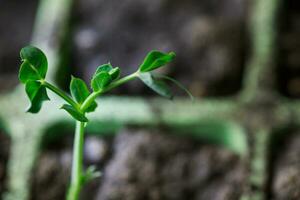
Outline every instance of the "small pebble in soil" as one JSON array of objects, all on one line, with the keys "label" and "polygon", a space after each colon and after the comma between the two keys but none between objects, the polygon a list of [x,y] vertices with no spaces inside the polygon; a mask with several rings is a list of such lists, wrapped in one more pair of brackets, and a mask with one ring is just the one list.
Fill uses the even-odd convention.
[{"label": "small pebble in soil", "polygon": [[88,137],[85,142],[85,143],[84,149],[85,161],[89,163],[100,163],[102,159],[103,160],[105,156],[108,152],[108,147],[107,143],[103,140],[99,140],[99,138],[97,137]]}]

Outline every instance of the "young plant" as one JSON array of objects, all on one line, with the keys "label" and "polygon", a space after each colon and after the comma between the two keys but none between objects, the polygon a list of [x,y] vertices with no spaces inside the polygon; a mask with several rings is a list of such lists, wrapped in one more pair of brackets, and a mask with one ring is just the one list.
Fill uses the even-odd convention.
[{"label": "young plant", "polygon": [[192,98],[192,96],[183,86],[173,79],[166,76],[153,74],[152,71],[169,63],[175,58],[175,52],[165,53],[157,51],[151,51],[145,58],[143,62],[139,67],[137,71],[120,79],[120,67],[114,67],[109,63],[99,66],[92,77],[90,85],[92,90],[91,93],[85,82],[78,78],[72,77],[70,84],[70,96],[63,91],[45,80],[48,67],[47,59],[44,53],[39,49],[33,46],[27,46],[21,50],[20,54],[22,62],[19,73],[19,81],[24,84],[26,93],[30,101],[30,105],[26,112],[35,113],[39,112],[44,101],[50,100],[47,94],[47,88],[66,101],[66,104],[62,105],[61,109],[65,109],[76,122],[76,126],[73,153],[71,181],[67,196],[67,200],[77,200],[79,196],[82,187],[85,183],[94,178],[100,176],[100,173],[96,171],[94,167],[90,167],[84,172],[83,165],[84,128],[88,122],[87,113],[94,111],[97,107],[96,98],[113,89],[133,79],[138,78],[154,91],[162,96],[171,99],[173,96],[168,86],[163,80],[167,80],[173,82],[188,93]]}]

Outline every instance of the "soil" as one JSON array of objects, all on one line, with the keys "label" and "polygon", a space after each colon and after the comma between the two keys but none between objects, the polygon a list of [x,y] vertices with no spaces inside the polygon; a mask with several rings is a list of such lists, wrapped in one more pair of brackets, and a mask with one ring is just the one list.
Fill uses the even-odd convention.
[{"label": "soil", "polygon": [[294,98],[300,98],[300,41],[299,37],[300,31],[300,2],[297,0],[287,0],[283,2],[283,9],[281,10],[278,42],[279,46],[279,50],[277,58],[278,68],[278,79],[280,91],[285,95]]},{"label": "soil", "polygon": [[4,133],[0,131],[0,198],[1,200],[1,195],[6,189],[6,170],[7,162],[9,157],[9,153],[10,141],[8,137]]},{"label": "soil", "polygon": [[[85,165],[95,164],[103,173],[101,178],[87,185],[82,194],[82,199],[107,200],[123,199],[134,200],[144,199],[155,200],[175,200],[179,199],[212,200],[230,200],[239,199],[245,188],[246,172],[244,163],[236,155],[222,148],[211,145],[199,143],[191,139],[171,135],[158,131],[138,129],[128,129],[121,131],[116,137],[109,139],[105,139],[97,137],[88,137],[85,152]],[[54,144],[53,148],[48,148],[43,151],[38,160],[36,168],[33,172],[32,196],[31,200],[36,200],[40,199],[47,200],[63,200],[70,172],[71,150],[71,138],[67,138],[61,147]]]},{"label": "soil", "polygon": [[[169,67],[162,70],[162,72],[175,78],[185,85],[196,96],[218,96],[235,94],[241,87],[242,74],[245,63],[247,41],[246,24],[248,6],[246,1],[231,0],[227,1],[219,0],[189,0],[185,1],[163,0],[125,0],[121,1],[115,0],[106,1],[102,0],[78,0],[74,14],[73,45],[72,49],[73,57],[74,74],[81,77],[88,81],[98,65],[108,62],[115,66],[120,66],[124,74],[133,73],[148,51],[155,49],[165,51],[175,51],[177,55],[176,61]],[[141,84],[132,82],[116,91],[117,94],[153,94]]]},{"label": "soil", "polygon": [[278,200],[300,200],[300,178],[299,180],[300,174],[300,136],[299,131],[289,137],[288,137],[276,146],[280,146],[280,150],[277,150],[277,154],[272,166],[273,166],[273,172],[271,194],[271,199]]},{"label": "soil", "polygon": [[[62,137],[55,141],[46,144],[41,151],[42,152],[38,159],[37,164],[35,168],[32,173],[33,174],[31,188],[31,195],[30,200],[65,200],[65,195],[68,187],[72,158],[72,149],[73,137]],[[110,139],[90,136],[85,139],[84,167],[87,167],[94,164],[97,168],[101,168],[105,159],[109,154],[108,147],[110,143]],[[86,195],[81,199],[89,199],[91,198],[86,198],[90,191],[99,185],[99,179],[89,183],[85,188],[83,193]]]},{"label": "soil", "polygon": [[13,88],[18,82],[17,76],[20,62],[19,53],[21,48],[29,43],[33,26],[34,19],[37,6],[38,0],[23,1],[15,0],[1,0],[0,3],[0,54],[0,92],[8,91],[8,90]]},{"label": "soil", "polygon": [[[149,50],[175,51],[177,55],[176,61],[160,72],[175,78],[184,84],[196,96],[222,96],[235,94],[240,90],[243,71],[248,54],[248,44],[246,27],[248,7],[247,1],[229,0],[188,0],[184,1],[174,0],[121,0],[78,0],[73,14],[72,57],[73,74],[83,78],[88,82],[97,65],[110,61],[115,66],[120,66],[124,75],[133,72]],[[165,132],[133,129],[126,129],[113,138],[87,137],[85,153],[85,166],[96,165],[103,173],[102,177],[88,184],[83,190],[81,199],[108,200],[126,199],[173,200],[181,199],[210,200],[238,200],[244,190],[247,173],[244,162],[230,152],[217,146],[205,144],[189,139],[166,134]],[[0,5],[0,47],[6,47],[0,49],[0,92],[9,90],[17,84],[17,73],[19,66],[19,49],[29,42],[38,1],[1,0]],[[278,42],[278,87],[283,95],[294,98],[300,98],[300,37],[300,3],[296,0],[285,0],[281,12]],[[31,187],[31,200],[64,200],[69,180],[72,151],[72,137],[63,137],[60,141],[44,146],[33,173]],[[300,199],[300,136],[296,134],[283,141],[271,165],[270,199],[279,200],[293,200]],[[5,190],[6,165],[9,152],[9,140],[0,132],[0,194]],[[132,83],[115,91],[115,94],[139,94],[151,95],[152,93],[141,84]]]}]

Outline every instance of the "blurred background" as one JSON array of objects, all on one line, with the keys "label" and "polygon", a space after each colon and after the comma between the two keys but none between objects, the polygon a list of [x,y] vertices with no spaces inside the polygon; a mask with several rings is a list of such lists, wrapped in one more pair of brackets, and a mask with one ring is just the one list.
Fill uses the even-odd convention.
[{"label": "blurred background", "polygon": [[[183,129],[161,125],[151,127],[141,124],[128,124],[117,130],[108,130],[97,134],[97,128],[102,129],[114,125],[108,123],[96,124],[92,131],[87,134],[84,152],[85,156],[85,166],[94,165],[103,173],[101,178],[93,181],[84,188],[81,199],[96,200],[147,200],[194,200],[277,199],[287,200],[300,199],[300,140],[297,121],[293,116],[276,113],[277,103],[297,100],[300,96],[300,3],[296,0],[287,0],[283,1],[269,0],[260,7],[258,2],[266,0],[150,0],[52,0],[0,0],[0,96],[5,96],[14,92],[18,82],[17,76],[20,62],[19,52],[22,47],[33,43],[50,54],[56,60],[55,64],[54,83],[67,91],[71,74],[84,79],[88,83],[97,66],[108,62],[120,67],[123,75],[134,72],[149,50],[174,51],[177,55],[175,62],[159,71],[174,78],[186,86],[197,99],[205,99],[204,105],[217,105],[224,100],[229,112],[237,118],[243,118],[244,122],[235,122],[244,129],[238,133],[247,152],[242,155],[232,150],[227,142],[236,144],[238,140],[236,136],[229,133],[218,123],[212,123],[209,109],[205,115],[209,116],[210,123],[198,132],[205,134],[200,140],[190,136],[182,136],[194,127],[189,125]],[[38,147],[32,157],[33,163],[27,178],[28,183],[22,192],[27,194],[20,198],[14,197],[14,184],[12,180],[23,179],[13,175],[10,164],[14,140],[3,128],[0,132],[0,192],[5,200],[18,200],[22,199],[39,200],[63,200],[69,180],[73,138],[72,129],[67,129],[68,125],[58,124],[43,132]],[[112,91],[111,95],[121,98],[128,96],[133,99],[142,95],[142,101],[147,103],[156,95],[137,80]],[[239,105],[239,96],[256,75],[263,78],[258,78],[259,83],[253,92],[270,85],[263,95],[254,96],[247,104],[245,110],[238,108],[234,110],[229,108]],[[277,138],[271,137],[263,143],[259,143],[254,136],[256,126],[266,128],[262,125],[270,126]],[[277,121],[273,117],[288,124],[282,130],[273,131],[273,126]],[[273,17],[269,23],[271,30],[256,24],[269,18],[268,14]],[[254,65],[266,67],[259,74],[251,73],[251,69]],[[279,152],[263,148],[273,145],[284,147]],[[256,34],[257,30],[267,34],[260,42]],[[175,93],[182,99],[187,98],[174,86]],[[257,174],[255,161],[263,168]],[[193,106],[192,102],[183,100],[186,106]],[[219,142],[210,142],[212,137],[217,138]],[[258,174],[262,179],[251,181]],[[281,140],[282,131],[288,136]],[[204,136],[212,131],[212,136]],[[218,135],[225,133],[227,138]],[[0,100],[0,109],[4,107]],[[222,120],[226,120],[226,116],[221,116]]]},{"label": "blurred background", "polygon": [[[72,9],[69,40],[70,52],[67,68],[73,75],[83,77],[87,82],[99,64],[110,61],[114,66],[120,66],[124,74],[132,73],[141,62],[145,55],[151,50],[155,49],[163,51],[175,51],[178,55],[175,63],[163,72],[176,78],[188,87],[195,96],[217,96],[232,95],[238,92],[241,86],[242,73],[248,51],[247,30],[247,16],[249,5],[245,0],[215,1],[194,1],[190,0],[185,2],[164,0],[146,1],[136,1],[132,0],[120,1],[87,0],[89,1],[76,1]],[[20,60],[18,54],[21,47],[30,43],[37,9],[38,1],[34,0],[23,2],[1,0],[1,7],[1,57],[1,79],[9,79],[12,85],[17,83],[16,76]],[[119,90],[117,94],[142,94],[147,92],[141,84],[132,83]]]}]

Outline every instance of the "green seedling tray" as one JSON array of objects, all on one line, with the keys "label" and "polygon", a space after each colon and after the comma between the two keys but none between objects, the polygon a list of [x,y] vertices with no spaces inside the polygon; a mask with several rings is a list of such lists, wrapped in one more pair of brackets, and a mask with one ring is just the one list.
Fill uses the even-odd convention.
[{"label": "green seedling tray", "polygon": [[[249,161],[250,176],[247,181],[249,190],[243,195],[242,200],[256,200],[264,199],[268,177],[268,154],[272,137],[277,134],[272,134],[277,128],[287,126],[293,123],[299,126],[300,118],[300,103],[283,97],[278,94],[274,86],[275,81],[272,75],[274,71],[275,63],[273,63],[276,47],[276,26],[279,0],[254,0],[250,11],[249,36],[251,43],[251,57],[247,62],[243,79],[243,86],[241,91],[238,95],[227,98],[217,98],[197,100],[193,103],[185,99],[179,99],[172,102],[160,99],[146,100],[142,98],[128,97],[106,97],[101,100],[102,109],[98,110],[90,115],[91,123],[87,128],[89,132],[100,135],[109,132],[115,133],[124,126],[158,127],[166,127],[176,134],[191,137],[227,148]],[[57,109],[62,102],[55,97],[50,95],[52,102],[47,102],[40,115],[31,115],[24,112],[27,105],[24,90],[20,85],[10,93],[0,96],[0,125],[11,138],[11,153],[8,165],[8,190],[3,196],[5,200],[27,200],[30,186],[28,182],[37,157],[44,138],[49,130],[59,125],[66,127],[74,126],[65,113]],[[50,81],[55,81],[57,73],[65,70],[59,67],[65,58],[60,55],[67,55],[61,50],[66,50],[64,39],[68,37],[69,21],[72,5],[72,0],[41,0],[37,14],[32,40],[32,44],[38,46],[45,51],[49,59]],[[55,38],[50,34],[59,31]]]}]

